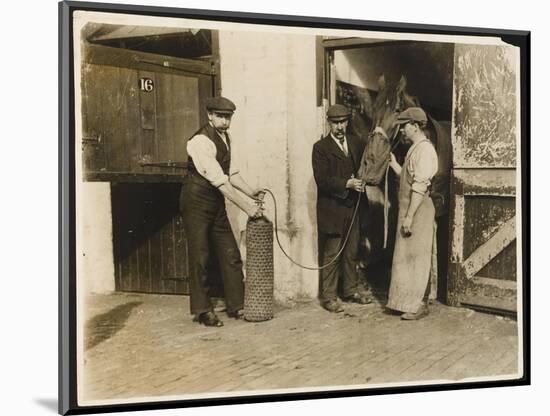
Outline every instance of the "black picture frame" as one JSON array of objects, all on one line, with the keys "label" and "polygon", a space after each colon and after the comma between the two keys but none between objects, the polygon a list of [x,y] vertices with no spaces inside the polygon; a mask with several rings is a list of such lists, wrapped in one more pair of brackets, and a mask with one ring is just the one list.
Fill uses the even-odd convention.
[{"label": "black picture frame", "polygon": [[[59,414],[82,414],[105,412],[178,408],[232,404],[301,400],[434,391],[529,385],[531,380],[530,343],[530,232],[530,80],[530,32],[513,30],[445,26],[294,16],[145,6],[64,1],[59,4],[59,222]],[[456,383],[326,391],[211,398],[101,405],[97,406],[79,406],[77,399],[76,334],[77,330],[76,277],[76,187],[75,156],[79,150],[75,144],[75,92],[73,14],[77,11],[102,12],[121,14],[129,13],[140,16],[175,17],[199,20],[279,26],[422,34],[434,34],[478,37],[496,36],[520,49],[520,101],[521,171],[522,277],[522,377],[511,380],[499,380]]]}]

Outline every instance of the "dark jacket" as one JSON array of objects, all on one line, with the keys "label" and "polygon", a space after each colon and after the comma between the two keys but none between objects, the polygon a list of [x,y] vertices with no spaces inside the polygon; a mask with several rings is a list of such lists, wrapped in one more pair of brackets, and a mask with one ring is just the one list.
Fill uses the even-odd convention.
[{"label": "dark jacket", "polygon": [[353,214],[358,195],[357,191],[346,189],[346,183],[353,175],[356,177],[364,146],[356,136],[346,135],[349,153],[347,158],[330,134],[313,144],[312,163],[314,175],[317,186],[317,212],[318,232],[324,234],[343,235]]}]

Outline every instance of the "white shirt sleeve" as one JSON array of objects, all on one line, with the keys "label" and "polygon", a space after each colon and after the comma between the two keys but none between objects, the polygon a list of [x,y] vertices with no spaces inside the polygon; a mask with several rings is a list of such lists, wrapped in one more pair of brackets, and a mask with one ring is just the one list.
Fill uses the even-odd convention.
[{"label": "white shirt sleeve", "polygon": [[228,176],[224,174],[222,169],[216,158],[216,146],[206,135],[197,135],[188,141],[187,146],[187,150],[188,154],[192,159],[198,173],[210,182],[213,186],[218,187],[222,185],[228,181]]},{"label": "white shirt sleeve", "polygon": [[413,191],[421,194],[425,194],[429,187],[432,179],[438,171],[438,160],[436,151],[431,143],[425,142],[423,143],[419,143],[417,148],[411,156],[408,168],[409,170],[409,174],[413,181],[411,185]]}]

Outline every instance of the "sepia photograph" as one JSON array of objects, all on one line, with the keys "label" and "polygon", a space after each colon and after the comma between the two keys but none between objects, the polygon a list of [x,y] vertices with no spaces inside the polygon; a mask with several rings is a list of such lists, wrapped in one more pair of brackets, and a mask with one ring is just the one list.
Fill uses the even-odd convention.
[{"label": "sepia photograph", "polygon": [[71,393],[60,401],[68,410],[172,402],[177,406],[214,400],[251,399],[327,393],[377,394],[394,389],[473,386],[494,383],[526,384],[526,311],[523,194],[525,154],[522,120],[525,109],[522,50],[516,38],[529,32],[475,34],[467,31],[406,29],[395,24],[331,26],[320,20],[301,25],[282,18],[243,23],[236,18],[180,10],[180,15],[126,10],[86,10],[85,3],[66,16],[70,23],[73,104],[66,106],[75,131],[68,137],[74,185],[74,275],[63,277],[67,286],[61,311],[69,314],[63,384]]}]

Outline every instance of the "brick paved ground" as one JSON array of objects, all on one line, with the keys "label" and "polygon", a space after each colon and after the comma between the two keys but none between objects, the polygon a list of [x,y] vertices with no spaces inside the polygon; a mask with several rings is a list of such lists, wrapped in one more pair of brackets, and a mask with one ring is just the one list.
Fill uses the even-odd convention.
[{"label": "brick paved ground", "polygon": [[362,385],[419,380],[460,380],[465,378],[516,374],[518,352],[517,323],[513,320],[460,308],[451,308],[437,303],[432,305],[430,315],[423,320],[412,322],[400,320],[398,316],[385,314],[379,303],[363,306],[346,304],[346,312],[334,315],[321,309],[316,301],[298,303],[291,307],[277,309],[275,319],[266,322],[252,323],[230,319],[220,312],[226,326],[219,328],[207,328],[191,321],[187,297],[115,293],[110,295],[92,295],[88,300],[88,316],[86,328],[82,400],[117,399],[202,393],[348,385]]}]

